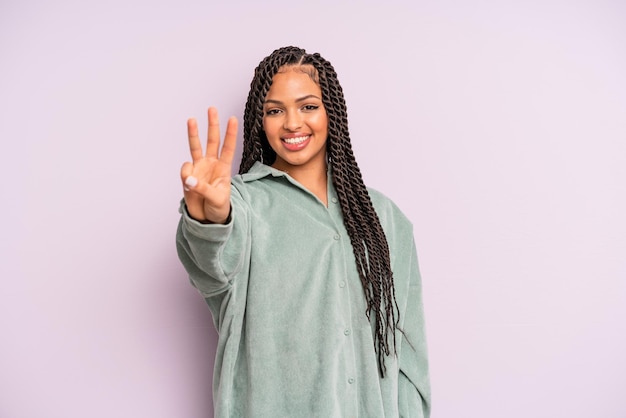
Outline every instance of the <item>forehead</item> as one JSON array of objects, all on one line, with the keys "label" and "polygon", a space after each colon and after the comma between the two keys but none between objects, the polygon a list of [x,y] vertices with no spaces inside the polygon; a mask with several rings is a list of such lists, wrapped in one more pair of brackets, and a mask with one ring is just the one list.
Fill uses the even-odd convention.
[{"label": "forehead", "polygon": [[302,70],[298,67],[290,67],[282,69],[273,76],[272,83],[265,99],[276,99],[280,97],[285,100],[291,98],[295,99],[307,95],[315,95],[321,99],[321,90],[319,85],[313,80],[308,72]]}]

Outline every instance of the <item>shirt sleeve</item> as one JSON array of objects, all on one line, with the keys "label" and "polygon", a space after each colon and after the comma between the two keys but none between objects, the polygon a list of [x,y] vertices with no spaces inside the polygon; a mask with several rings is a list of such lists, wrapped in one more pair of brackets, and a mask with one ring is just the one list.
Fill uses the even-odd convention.
[{"label": "shirt sleeve", "polygon": [[400,371],[398,385],[398,396],[400,417],[407,418],[430,418],[431,397],[424,315],[423,310],[421,278],[418,265],[414,240],[413,242],[409,275],[409,282],[406,308],[404,313],[403,330],[405,334],[402,340],[399,358],[399,365]]},{"label": "shirt sleeve", "polygon": [[250,239],[248,212],[244,203],[235,187],[231,187],[231,215],[228,224],[203,224],[191,218],[183,200],[179,210],[181,214],[176,236],[176,245],[179,258],[188,273],[192,285],[198,289],[203,296],[207,298],[223,292],[229,290],[235,277],[244,268],[246,261],[249,257]]}]

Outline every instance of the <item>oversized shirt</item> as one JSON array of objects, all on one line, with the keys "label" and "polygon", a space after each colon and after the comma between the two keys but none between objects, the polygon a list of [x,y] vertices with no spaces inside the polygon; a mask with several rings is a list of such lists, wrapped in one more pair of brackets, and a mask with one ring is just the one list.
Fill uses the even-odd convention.
[{"label": "oversized shirt", "polygon": [[249,172],[232,178],[230,219],[226,225],[206,225],[190,218],[183,204],[177,237],[178,254],[193,284],[207,301],[219,336],[213,378],[214,413],[216,418],[247,417],[288,418],[301,417],[363,417],[368,418],[429,417],[430,391],[423,316],[421,284],[411,223],[389,199],[370,188],[369,193],[388,240],[400,321],[396,336],[396,355],[385,356],[386,376],[379,376],[373,328],[366,315],[366,303],[352,248],[330,172],[328,176],[328,206],[286,173],[257,162]]}]

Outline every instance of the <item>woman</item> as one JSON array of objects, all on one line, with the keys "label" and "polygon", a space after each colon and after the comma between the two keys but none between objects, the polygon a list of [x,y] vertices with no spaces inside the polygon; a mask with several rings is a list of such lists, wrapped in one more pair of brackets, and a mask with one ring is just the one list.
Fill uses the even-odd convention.
[{"label": "woman", "polygon": [[219,335],[214,374],[215,417],[429,417],[430,393],[419,274],[411,223],[389,199],[365,186],[351,148],[344,97],[332,65],[317,54],[308,54],[300,48],[287,47],[276,50],[256,67],[244,113],[244,150],[238,176],[230,177],[237,132],[237,119],[229,119],[221,152],[217,111],[211,107],[208,112],[209,126],[206,154],[202,150],[195,120],[187,121],[192,162],[186,162],[180,170],[185,192],[177,238],[178,254],[194,285],[204,297],[212,313]]}]

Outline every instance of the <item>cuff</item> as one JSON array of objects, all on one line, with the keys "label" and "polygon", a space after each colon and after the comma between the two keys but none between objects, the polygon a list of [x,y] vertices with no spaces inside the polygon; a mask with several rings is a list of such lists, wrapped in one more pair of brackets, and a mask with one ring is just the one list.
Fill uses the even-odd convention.
[{"label": "cuff", "polygon": [[179,213],[181,213],[183,222],[183,227],[192,234],[204,240],[215,242],[221,242],[226,240],[230,234],[233,228],[232,205],[231,207],[231,211],[225,224],[208,224],[202,223],[192,218],[189,214],[183,198],[180,204]]}]

